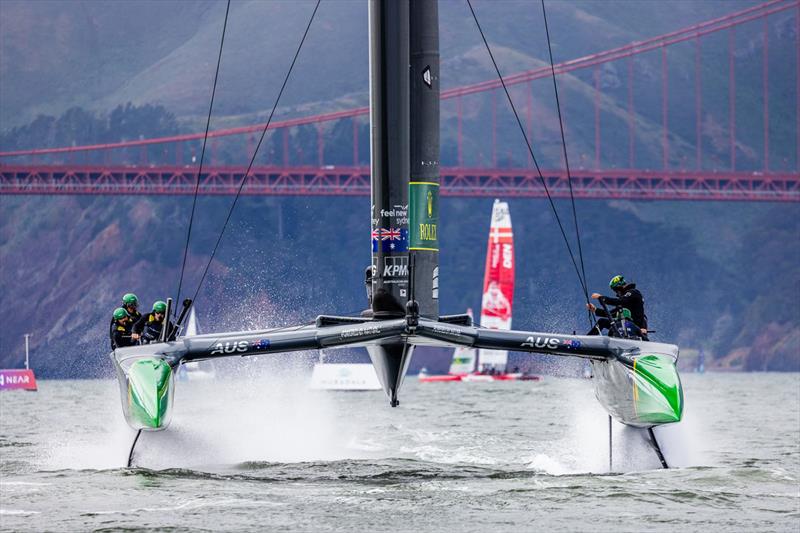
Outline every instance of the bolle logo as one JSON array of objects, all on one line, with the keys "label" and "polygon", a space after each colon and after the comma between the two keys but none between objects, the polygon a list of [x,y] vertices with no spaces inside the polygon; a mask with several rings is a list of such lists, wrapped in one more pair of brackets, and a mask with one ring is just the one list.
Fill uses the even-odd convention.
[{"label": "bolle logo", "polygon": [[530,336],[526,338],[525,342],[521,343],[521,347],[534,348],[552,349],[556,349],[560,343],[560,339],[547,337],[536,337]]},{"label": "bolle logo", "polygon": [[217,343],[213,345],[213,349],[210,353],[210,355],[219,354],[227,354],[239,352],[243,352],[247,351],[249,345],[248,341],[231,341],[233,342]]}]

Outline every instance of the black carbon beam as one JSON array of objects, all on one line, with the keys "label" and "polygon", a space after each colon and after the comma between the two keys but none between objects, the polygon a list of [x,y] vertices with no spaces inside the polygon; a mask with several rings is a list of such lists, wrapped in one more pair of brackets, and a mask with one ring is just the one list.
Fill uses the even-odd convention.
[{"label": "black carbon beam", "polygon": [[321,317],[316,322],[321,325],[305,325],[264,330],[223,333],[184,337],[172,342],[120,348],[112,354],[117,361],[141,357],[162,357],[174,368],[184,362],[206,360],[227,357],[242,357],[350,346],[367,347],[378,377],[392,405],[398,405],[398,393],[415,347],[420,346],[468,347],[505,350],[589,359],[596,361],[615,360],[626,364],[639,354],[644,344],[660,353],[667,353],[674,346],[598,336],[584,336],[512,330],[508,331],[494,330],[418,317],[412,326],[407,318],[363,319],[343,320],[347,317]]},{"label": "black carbon beam", "polygon": [[263,330],[208,334],[181,338],[172,342],[119,348],[114,352],[118,359],[133,356],[152,356],[163,357],[173,366],[186,362],[227,357],[271,354],[349,346],[375,347],[394,344],[411,347],[420,345],[454,347],[458,346],[505,350],[601,360],[612,359],[626,359],[639,351],[642,344],[654,346],[658,344],[599,336],[583,336],[515,330],[503,331],[430,320],[420,316],[418,326],[409,328],[406,318],[384,319],[359,319],[353,322],[340,322],[333,317],[324,317],[319,323],[328,325],[304,325]]}]

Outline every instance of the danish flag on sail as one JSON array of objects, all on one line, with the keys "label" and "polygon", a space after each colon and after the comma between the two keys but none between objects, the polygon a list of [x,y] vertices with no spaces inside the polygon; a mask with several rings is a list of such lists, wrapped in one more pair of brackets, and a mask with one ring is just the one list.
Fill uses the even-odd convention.
[{"label": "danish flag on sail", "polygon": [[[514,285],[514,260],[513,235],[508,204],[496,199],[493,205],[484,280],[480,325],[487,328],[509,330],[511,326]],[[480,368],[492,367],[501,371],[505,371],[507,360],[507,351],[482,349],[479,353]]]}]

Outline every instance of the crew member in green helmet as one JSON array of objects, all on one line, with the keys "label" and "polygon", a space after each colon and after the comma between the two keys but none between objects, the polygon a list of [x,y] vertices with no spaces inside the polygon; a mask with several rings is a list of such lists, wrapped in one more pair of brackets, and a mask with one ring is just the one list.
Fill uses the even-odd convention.
[{"label": "crew member in green helmet", "polygon": [[112,350],[123,347],[134,345],[135,343],[131,337],[131,330],[133,322],[128,312],[123,307],[115,308],[112,316],[111,345]]},{"label": "crew member in green helmet", "polygon": [[[126,293],[122,298],[121,306],[115,310],[114,315],[120,309],[126,311],[128,318],[125,322],[124,326],[126,329],[125,335],[129,341],[128,345],[135,344],[135,341],[130,340],[132,326],[140,319],[141,315],[138,311],[138,299],[134,293]],[[119,326],[116,317],[112,316],[110,323],[110,335],[112,346],[112,350],[115,343],[114,339],[116,331]]]},{"label": "crew member in green helmet", "polygon": [[122,306],[128,313],[131,318],[132,323],[138,321],[142,314],[138,311],[138,306],[139,302],[137,296],[132,293],[126,293],[122,299]]},{"label": "crew member in green helmet", "polygon": [[133,329],[132,338],[139,341],[142,344],[147,344],[159,341],[164,323],[167,323],[168,330],[167,340],[170,341],[175,339],[177,331],[172,322],[165,318],[167,305],[163,300],[158,300],[153,305],[152,311],[146,315],[142,315],[140,319],[134,324]]},{"label": "crew member in green helmet", "polygon": [[641,338],[647,341],[647,317],[644,310],[644,299],[640,291],[636,288],[636,284],[627,282],[623,275],[615,275],[608,284],[615,293],[615,297],[604,296],[598,293],[594,293],[590,296],[603,304],[613,306],[611,312],[613,316],[609,317],[605,310],[597,307],[591,303],[587,303],[587,308],[598,316],[597,323],[586,335],[600,335],[604,329],[611,330],[611,318],[624,309],[629,311],[631,321],[640,330]]},{"label": "crew member in green helmet", "polygon": [[612,329],[609,333],[609,335],[619,335],[626,338],[640,339],[644,338],[640,328],[633,322],[630,310],[626,308],[617,308],[613,315],[616,326],[616,332]]}]

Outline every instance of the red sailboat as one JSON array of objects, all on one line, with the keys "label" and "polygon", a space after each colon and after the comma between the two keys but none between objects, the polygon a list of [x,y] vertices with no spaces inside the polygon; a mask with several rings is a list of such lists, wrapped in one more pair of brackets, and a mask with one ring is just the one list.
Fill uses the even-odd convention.
[{"label": "red sailboat", "polygon": [[[480,321],[480,326],[488,329],[510,330],[512,319],[515,263],[514,257],[513,233],[508,203],[496,199],[493,206],[485,269]],[[430,375],[421,371],[419,378],[422,382],[459,381],[483,382],[490,381],[537,380],[539,376],[524,374],[516,370],[508,372],[508,351],[467,348],[457,348],[454,352],[454,357],[449,373],[445,375]]]}]

